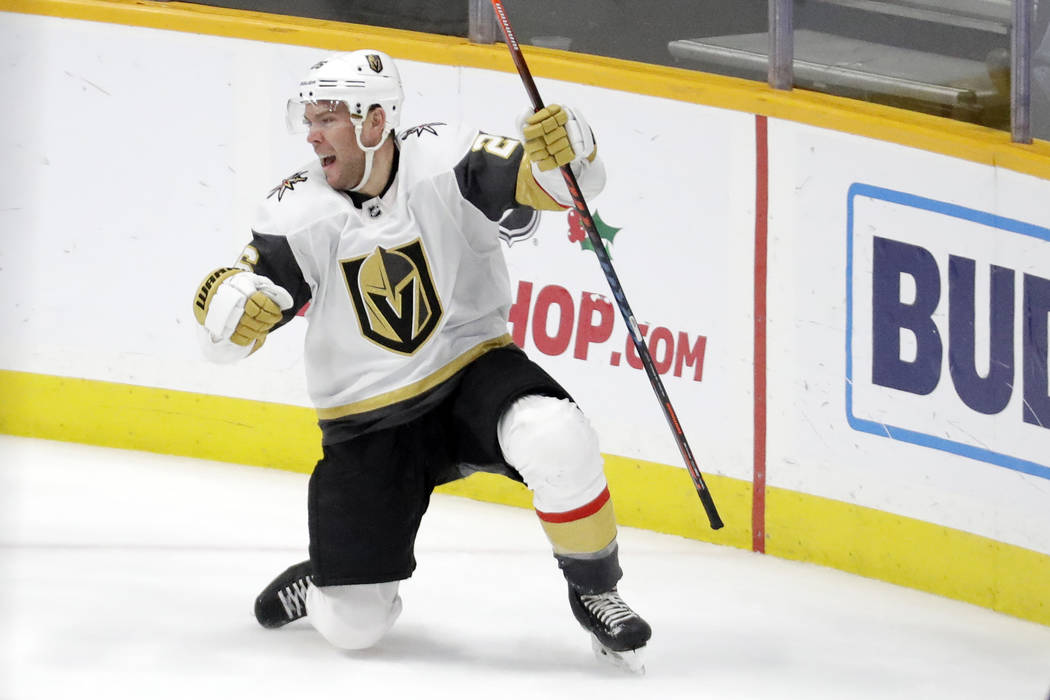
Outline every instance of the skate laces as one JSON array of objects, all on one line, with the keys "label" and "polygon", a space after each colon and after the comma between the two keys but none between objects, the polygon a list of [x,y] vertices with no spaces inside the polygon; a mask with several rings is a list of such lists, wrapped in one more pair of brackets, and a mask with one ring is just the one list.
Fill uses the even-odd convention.
[{"label": "skate laces", "polygon": [[613,590],[596,594],[579,594],[579,598],[586,608],[607,628],[612,628],[623,623],[637,615],[622,599],[614,588]]},{"label": "skate laces", "polygon": [[305,605],[306,594],[311,581],[311,576],[306,576],[294,581],[277,592],[277,596],[287,615],[291,619],[296,619],[306,614]]}]

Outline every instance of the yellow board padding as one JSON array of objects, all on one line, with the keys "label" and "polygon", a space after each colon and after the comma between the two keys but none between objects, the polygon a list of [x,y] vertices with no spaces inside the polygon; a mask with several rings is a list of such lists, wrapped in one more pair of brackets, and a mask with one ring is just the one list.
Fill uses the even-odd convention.
[{"label": "yellow board padding", "polygon": [[802,493],[780,489],[768,489],[767,494],[767,529],[766,552],[779,557],[824,565],[971,603],[1050,626],[1050,556],[976,535],[918,520]]},{"label": "yellow board padding", "polygon": [[[797,89],[790,91],[775,90],[761,83],[683,69],[527,46],[523,49],[533,75],[554,79],[757,114],[864,136],[1050,179],[1050,142],[1037,140],[1029,145],[1012,143],[1007,132],[935,116]],[[171,2],[147,2],[140,0],[0,0],[0,11],[70,18],[336,50],[375,47],[397,58],[431,63],[515,72],[505,45],[477,45],[460,38],[353,24]]]},{"label": "yellow board padding", "polygon": [[[746,549],[751,547],[751,482],[717,475],[704,475],[726,526],[716,531],[711,529],[691,480],[685,469],[605,453],[605,469],[617,523],[622,526],[633,527]],[[477,473],[467,478],[438,488],[441,493],[532,509],[532,495],[522,484],[497,475]]]},{"label": "yellow board padding", "polygon": [[308,408],[100,381],[0,370],[0,433],[192,457],[243,464],[264,466],[309,473],[320,457],[320,434],[314,410]]},{"label": "yellow board padding", "polygon": [[[313,409],[93,380],[0,370],[0,433],[170,454],[310,473],[320,454],[320,435]],[[767,553],[784,558],[811,562],[972,603],[1050,626],[1050,556],[930,523],[802,493],[772,488],[766,494]],[[705,478],[727,527],[712,532],[687,472],[681,468],[607,454],[606,471],[619,524],[747,549],[751,546],[751,483],[713,474]],[[531,509],[531,495],[521,484],[491,474],[477,474],[438,489],[443,493]]]}]

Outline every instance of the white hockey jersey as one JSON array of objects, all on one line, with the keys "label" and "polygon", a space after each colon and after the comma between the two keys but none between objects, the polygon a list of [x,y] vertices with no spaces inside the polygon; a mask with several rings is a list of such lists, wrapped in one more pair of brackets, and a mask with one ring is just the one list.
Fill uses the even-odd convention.
[{"label": "white hockey jersey", "polygon": [[[507,323],[511,303],[510,284],[498,234],[498,220],[506,210],[523,205],[539,209],[564,209],[569,196],[548,185],[561,204],[538,184],[517,140],[435,123],[412,128],[399,135],[395,175],[382,195],[362,202],[362,197],[330,188],[317,161],[288,177],[268,194],[253,226],[253,240],[245,249],[239,264],[289,290],[295,302],[281,323],[285,323],[306,305],[305,365],[308,392],[317,410],[326,443],[341,440],[380,424],[394,424],[437,395],[444,384],[470,362],[491,349],[511,343]],[[591,162],[595,173],[604,184],[599,162]]]}]

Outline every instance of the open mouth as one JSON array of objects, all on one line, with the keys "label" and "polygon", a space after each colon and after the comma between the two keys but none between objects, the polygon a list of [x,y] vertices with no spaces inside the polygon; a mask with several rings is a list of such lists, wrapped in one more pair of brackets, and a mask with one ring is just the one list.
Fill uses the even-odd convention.
[{"label": "open mouth", "polygon": [[325,156],[321,158],[322,167],[326,167],[331,164],[335,162],[336,158],[333,154],[328,156]]}]

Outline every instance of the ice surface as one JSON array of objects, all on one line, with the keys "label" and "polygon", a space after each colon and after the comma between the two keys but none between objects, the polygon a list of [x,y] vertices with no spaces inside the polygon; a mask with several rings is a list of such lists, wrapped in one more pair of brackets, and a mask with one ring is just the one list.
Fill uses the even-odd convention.
[{"label": "ice surface", "polygon": [[258,628],[251,613],[254,597],[279,570],[306,557],[305,475],[88,446],[0,436],[0,699],[253,699],[335,698],[580,699],[903,699],[1046,700],[1050,687],[1050,628],[965,604],[824,568],[634,529],[621,529],[622,594],[655,628],[642,678],[599,664],[568,609],[565,587],[535,517],[527,511],[436,495],[418,538],[416,575],[401,586],[406,610],[390,634],[372,650],[348,654],[329,647],[304,620],[276,631]]}]

